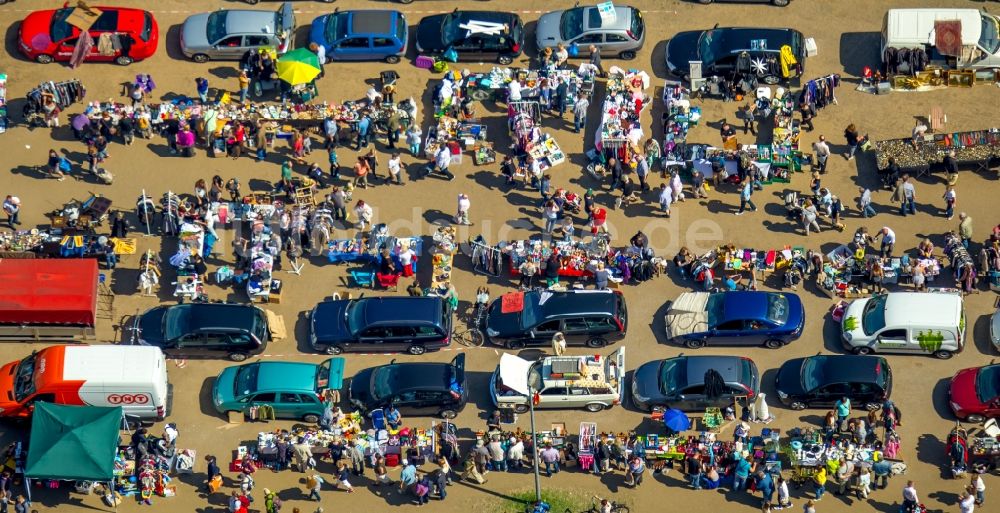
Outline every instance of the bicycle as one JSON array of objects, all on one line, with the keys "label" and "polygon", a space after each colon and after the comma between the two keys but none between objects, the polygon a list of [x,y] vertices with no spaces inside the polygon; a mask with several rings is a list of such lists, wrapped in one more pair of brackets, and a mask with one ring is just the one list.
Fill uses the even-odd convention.
[{"label": "bicycle", "polygon": [[[603,499],[597,496],[593,496],[590,508],[581,513],[602,513],[601,505],[600,503]],[[610,513],[630,513],[630,509],[623,504],[620,504],[614,501],[610,501]],[[564,513],[573,513],[568,507]]]},{"label": "bicycle", "polygon": [[489,302],[489,292],[485,287],[481,287],[477,292],[476,301],[472,307],[472,311],[466,316],[465,321],[469,328],[457,330],[454,333],[454,338],[467,347],[481,347],[485,340],[485,336],[482,330],[484,324]]}]

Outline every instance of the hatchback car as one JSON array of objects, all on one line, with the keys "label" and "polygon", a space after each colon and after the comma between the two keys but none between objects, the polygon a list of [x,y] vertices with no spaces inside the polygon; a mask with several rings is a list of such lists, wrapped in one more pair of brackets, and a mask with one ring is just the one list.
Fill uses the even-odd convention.
[{"label": "hatchback car", "polygon": [[407,21],[403,13],[390,10],[353,10],[349,11],[339,11],[316,18],[311,25],[310,42],[324,47],[326,58],[332,61],[384,60],[389,63],[397,63],[406,52],[408,37]]},{"label": "hatchback car", "polygon": [[279,55],[292,49],[295,29],[295,20],[292,5],[285,1],[277,11],[250,10],[244,9],[222,9],[209,13],[201,13],[189,17],[184,21],[181,31],[180,44],[183,55],[197,62],[206,62],[211,59],[220,60],[239,60],[248,51],[265,47],[274,48]]},{"label": "hatchback car", "polygon": [[310,344],[313,349],[330,354],[339,354],[345,351],[397,352],[402,351],[417,355],[447,347],[450,343],[453,312],[448,302],[436,297],[387,296],[383,297],[363,297],[358,299],[323,301],[310,312]]},{"label": "hatchback car", "polygon": [[557,331],[565,335],[567,345],[584,345],[591,348],[599,348],[625,337],[628,325],[627,310],[624,296],[616,291],[585,290],[558,292],[532,290],[523,294],[523,301],[518,309],[505,311],[503,298],[495,300],[489,307],[485,324],[487,338],[493,344],[512,349],[519,349],[529,346],[548,346]]},{"label": "hatchback car", "polygon": [[[637,368],[633,373],[631,391],[632,401],[636,408],[642,411],[650,411],[656,407],[674,408],[684,411],[702,411],[709,407],[724,408],[733,405],[737,398],[754,398],[759,391],[759,373],[755,364],[750,358],[730,356],[680,356],[674,358],[650,361]],[[706,390],[706,373],[716,371],[725,384],[716,392]]]},{"label": "hatchback car", "polygon": [[671,303],[665,316],[666,334],[669,339],[693,349],[708,345],[762,345],[768,348],[777,349],[799,338],[804,327],[805,311],[800,299],[796,294],[758,291],[729,291],[716,293],[698,292],[683,293]]},{"label": "hatchback car", "polygon": [[396,363],[365,369],[359,372],[353,377],[349,386],[349,402],[359,409],[368,412],[394,405],[403,415],[438,416],[447,419],[455,418],[466,405],[468,398],[465,370],[465,354],[459,354],[449,363],[414,362]]},{"label": "hatchback car", "polygon": [[450,50],[454,50],[459,61],[495,61],[506,66],[522,54],[525,36],[524,26],[519,16],[513,13],[484,11],[461,11],[456,8],[454,12],[424,17],[419,23],[416,34],[416,47],[418,54],[441,55]]},{"label": "hatchback car", "polygon": [[717,27],[709,30],[680,32],[668,41],[665,51],[666,65],[670,73],[683,78],[689,77],[691,71],[690,61],[702,63],[702,77],[714,76],[727,77],[738,71],[747,75],[756,76],[758,80],[770,84],[777,84],[783,80],[779,55],[783,46],[789,46],[801,69],[805,69],[805,46],[803,33],[793,29],[769,28],[747,28]]},{"label": "hatchback car", "polygon": [[[88,31],[95,44],[85,58],[85,62],[113,62],[124,65],[151,57],[156,51],[158,43],[158,26],[151,12],[138,9],[113,7],[92,7],[93,12],[100,12]],[[60,9],[36,11],[28,15],[21,23],[18,30],[18,48],[27,58],[40,63],[70,60],[81,33],[80,29],[68,23],[79,16],[90,16],[79,12],[81,8],[68,7]],[[129,34],[132,43],[128,50],[115,50],[103,52],[98,44],[102,34]]]},{"label": "hatchback car", "polygon": [[265,312],[252,305],[212,303],[189,303],[169,306],[157,306],[136,317],[133,327],[138,343],[160,347],[167,356],[188,358],[209,357],[227,357],[234,361],[244,361],[251,355],[263,353],[270,336],[269,328]]},{"label": "hatchback car", "polygon": [[892,386],[892,374],[887,359],[875,356],[839,355],[818,355],[810,357],[793,359],[786,362],[781,366],[776,376],[775,385],[779,400],[785,405],[795,410],[801,410],[808,407],[817,408],[830,408],[843,397],[848,397],[853,405],[862,405],[869,410],[876,410],[890,397]]},{"label": "hatchback car", "polygon": [[247,413],[253,408],[267,405],[272,408],[276,418],[289,419],[300,419],[306,422],[315,423],[322,417],[325,406],[322,399],[323,394],[327,389],[339,390],[343,384],[344,361],[340,358],[326,360],[319,365],[302,362],[279,362],[263,361],[225,368],[215,380],[212,393],[213,405],[218,412],[225,415],[231,412]]},{"label": "hatchback car", "polygon": [[568,47],[574,44],[579,48],[579,56],[584,57],[589,55],[587,48],[593,44],[603,56],[616,56],[627,60],[634,59],[637,52],[644,46],[645,34],[644,20],[639,10],[630,6],[614,6],[614,17],[604,18],[597,6],[587,6],[546,13],[539,18],[536,30],[536,42],[539,49],[563,44]]},{"label": "hatchback car", "polygon": [[976,368],[969,368],[958,371],[951,380],[949,392],[949,404],[955,416],[960,419],[975,423],[981,423],[987,418],[1000,418],[1000,364],[993,364]]}]

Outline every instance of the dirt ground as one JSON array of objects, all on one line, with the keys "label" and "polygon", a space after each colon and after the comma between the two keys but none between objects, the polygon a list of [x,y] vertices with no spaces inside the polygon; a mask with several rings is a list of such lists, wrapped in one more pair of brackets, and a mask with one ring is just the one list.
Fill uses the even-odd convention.
[{"label": "dirt ground", "polygon": [[[875,139],[908,136],[915,117],[926,116],[933,105],[943,107],[951,131],[988,128],[1000,110],[995,86],[873,96],[852,89],[863,65],[877,65],[878,32],[886,8],[926,6],[918,0],[820,2],[797,0],[784,10],[761,5],[700,5],[675,1],[638,0],[632,3],[646,12],[647,45],[634,62],[605,61],[648,71],[654,79],[648,94],[658,99],[664,77],[664,41],[678,31],[726,25],[793,27],[816,39],[820,55],[807,61],[807,78],[840,72],[845,81],[837,91],[838,105],[821,110],[814,131],[803,135],[803,148],[825,133],[837,153],[845,150],[842,129],[852,121]],[[670,258],[682,244],[701,249],[726,242],[763,249],[801,245],[829,252],[863,224],[873,232],[887,224],[898,233],[898,251],[911,251],[923,236],[940,243],[943,233],[958,226],[941,215],[943,183],[939,176],[917,181],[918,216],[902,218],[895,214],[886,191],[875,192],[877,219],[862,220],[854,209],[846,214],[847,233],[828,230],[807,237],[785,217],[781,199],[786,190],[808,191],[808,176],[800,173],[787,185],[772,185],[754,196],[759,212],[733,217],[739,196],[731,188],[711,192],[709,200],[681,202],[669,220],[656,216],[654,195],[645,196],[645,205],[609,213],[617,240],[623,243],[638,229],[644,229],[657,253]],[[15,194],[22,198],[24,227],[48,223],[44,214],[93,191],[113,199],[115,206],[130,212],[142,190],[156,197],[168,190],[188,194],[197,179],[238,177],[245,187],[262,188],[279,177],[279,162],[287,147],[273,153],[267,163],[207,157],[203,150],[190,160],[170,156],[164,139],[140,140],[131,148],[114,143],[106,166],[115,174],[114,186],[98,185],[92,180],[47,181],[36,170],[51,147],[82,163],[84,148],[66,128],[29,130],[21,126],[0,135],[4,175],[0,194]],[[240,2],[167,0],[118,2],[153,9],[160,26],[161,48],[152,59],[124,68],[108,64],[86,64],[77,69],[26,62],[16,50],[17,24],[29,10],[62,3],[20,1],[0,8],[0,23],[7,28],[0,72],[8,74],[12,118],[17,123],[24,93],[42,81],[80,77],[88,89],[87,100],[122,100],[121,85],[139,73],[151,73],[157,84],[155,99],[194,94],[194,77],[207,77],[214,88],[236,90],[234,62],[191,63],[180,54],[178,40],[181,23],[188,14],[224,7],[241,7]],[[896,380],[892,396],[904,413],[902,458],[930,510],[957,511],[957,496],[965,483],[944,479],[944,438],[954,421],[947,406],[948,379],[959,369],[988,363],[995,356],[988,339],[988,321],[995,308],[996,294],[987,290],[966,299],[972,337],[965,352],[948,361],[912,356],[889,356]],[[381,186],[354,193],[375,207],[377,220],[390,223],[395,234],[429,235],[441,223],[449,223],[459,192],[471,195],[473,226],[461,229],[462,237],[483,233],[490,242],[538,234],[541,225],[536,193],[524,190],[502,193],[496,165],[476,167],[467,153],[453,183],[431,178],[411,180],[403,186]],[[227,361],[171,362],[170,379],[175,388],[174,414],[168,419],[180,426],[179,446],[218,456],[224,471],[234,448],[260,431],[292,426],[291,422],[231,425],[212,411],[209,394],[212,381]],[[611,496],[641,512],[661,510],[668,500],[694,513],[716,511],[735,501],[749,512],[759,501],[740,494],[687,490],[675,470],[651,477],[638,489],[626,488],[621,474],[595,477],[569,471],[543,481],[544,488]],[[292,336],[271,346],[265,359],[319,361],[323,356],[307,353],[304,313],[332,293],[346,291],[346,268],[313,258],[300,276],[280,273],[287,286],[280,304],[267,307],[283,316]],[[663,304],[690,286],[667,275],[641,285],[624,287],[632,321],[627,344],[627,368],[683,352],[662,339]],[[773,373],[786,359],[820,353],[842,353],[835,324],[827,319],[832,302],[809,285],[799,291],[810,315],[803,338],[780,350],[711,348],[698,351],[705,354],[737,353],[751,355],[763,373],[763,390],[773,397]],[[396,69],[401,75],[398,92],[421,100],[425,130],[428,125],[429,87],[437,76],[412,66],[412,55],[401,63],[330,64],[319,86],[321,102],[359,98],[381,69]],[[553,185],[581,192],[600,186],[582,172],[584,140],[591,140],[599,117],[593,113],[585,136],[571,134],[571,122],[545,118],[545,125],[570,156],[570,161],[552,170]],[[456,421],[467,439],[482,426],[489,407],[487,379],[500,357],[495,349],[467,350],[471,403]],[[508,493],[532,488],[531,474],[491,474],[488,485],[454,484],[445,503],[431,502],[430,511],[446,511],[460,503],[467,509],[496,503]],[[997,221],[990,212],[997,173],[963,172],[957,187],[959,209],[972,215],[980,241]],[[579,421],[595,421],[601,431],[656,430],[647,418],[626,407],[599,413],[559,411],[538,414],[540,427],[563,421],[574,432]],[[858,185],[875,187],[874,155],[865,153],[852,162],[834,155],[823,183],[851,207]],[[164,289],[156,299],[136,294],[138,256],[126,257],[111,275],[118,318],[173,300]],[[180,478],[179,497],[155,500],[155,509],[168,511],[224,511],[225,499],[221,493],[207,498],[195,491],[205,474],[200,463],[196,475]],[[898,478],[867,501],[831,496],[817,506],[818,511],[896,511],[904,478]],[[354,511],[380,511],[408,503],[402,495],[362,490],[353,496],[326,490],[322,504],[328,512],[347,505]],[[288,512],[296,505],[309,512],[299,474],[264,471],[256,475],[257,487],[279,491]],[[717,144],[720,119],[734,119],[737,104],[706,100],[702,124],[690,132],[691,141]],[[35,489],[35,501],[40,510],[83,511],[102,507],[96,497]],[[423,15],[452,9],[456,2],[421,1],[408,5],[342,0],[336,8],[402,8],[413,27]],[[477,286],[489,284],[495,296],[511,288],[511,281],[474,275],[467,259],[459,256],[454,280],[462,298],[470,298]],[[534,55],[534,23],[542,6],[534,2],[513,0],[506,2],[464,2],[461,6],[476,9],[514,9],[528,22],[529,55]],[[823,411],[794,412],[772,404],[778,428],[818,425]],[[487,103],[479,107],[497,147],[505,149],[504,107]],[[300,42],[314,16],[332,8],[317,2],[297,2]],[[347,373],[391,360],[410,361],[417,357],[349,355]],[[167,256],[176,241],[139,236],[140,252],[148,248]],[[2,344],[0,362],[23,357],[35,347],[25,344]],[[643,126],[659,139],[659,102],[646,112]],[[101,321],[100,340],[117,340],[117,321]],[[211,288],[211,299],[246,300],[242,292]],[[17,425],[0,425],[3,441],[23,434]],[[422,360],[449,361],[459,349],[423,356]],[[939,6],[979,7],[979,2],[937,0]],[[600,204],[613,204],[606,186],[597,194]],[[223,230],[218,248],[228,248],[232,230]],[[466,63],[470,70],[488,70],[491,63]],[[341,163],[351,163],[354,151],[340,150]],[[571,6],[571,1],[545,3],[545,9]],[[135,502],[127,501],[119,511],[139,511]],[[797,508],[807,487],[793,492]],[[1000,486],[995,476],[987,476],[987,488]],[[411,174],[419,163],[404,155]],[[417,427],[429,427],[431,419],[415,419]],[[233,261],[225,254],[211,268]],[[348,227],[335,234],[352,236],[354,228]],[[325,154],[311,156],[325,167]],[[273,1],[257,8],[278,8]],[[527,430],[526,415],[517,424]],[[529,65],[526,56],[515,65]]]}]

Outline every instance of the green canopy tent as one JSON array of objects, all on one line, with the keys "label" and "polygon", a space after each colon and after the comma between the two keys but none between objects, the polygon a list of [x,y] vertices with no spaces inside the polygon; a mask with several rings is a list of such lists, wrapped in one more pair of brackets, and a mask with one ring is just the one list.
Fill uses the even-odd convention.
[{"label": "green canopy tent", "polygon": [[104,482],[111,484],[114,478],[113,472],[123,414],[121,407],[68,406],[37,402],[34,409],[25,471],[26,487],[30,495],[31,479],[45,479]]}]

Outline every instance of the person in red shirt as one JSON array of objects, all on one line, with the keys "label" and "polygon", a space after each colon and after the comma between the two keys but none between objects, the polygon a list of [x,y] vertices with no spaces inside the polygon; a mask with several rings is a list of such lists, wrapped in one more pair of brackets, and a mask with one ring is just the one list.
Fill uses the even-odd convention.
[{"label": "person in red shirt", "polygon": [[607,215],[607,211],[603,208],[595,204],[591,209],[590,213],[591,233],[596,236],[599,232],[604,233],[608,232],[606,225]]},{"label": "person in red shirt", "polygon": [[246,129],[242,123],[237,123],[234,132],[233,156],[234,160],[238,159],[241,155],[246,143]]}]

